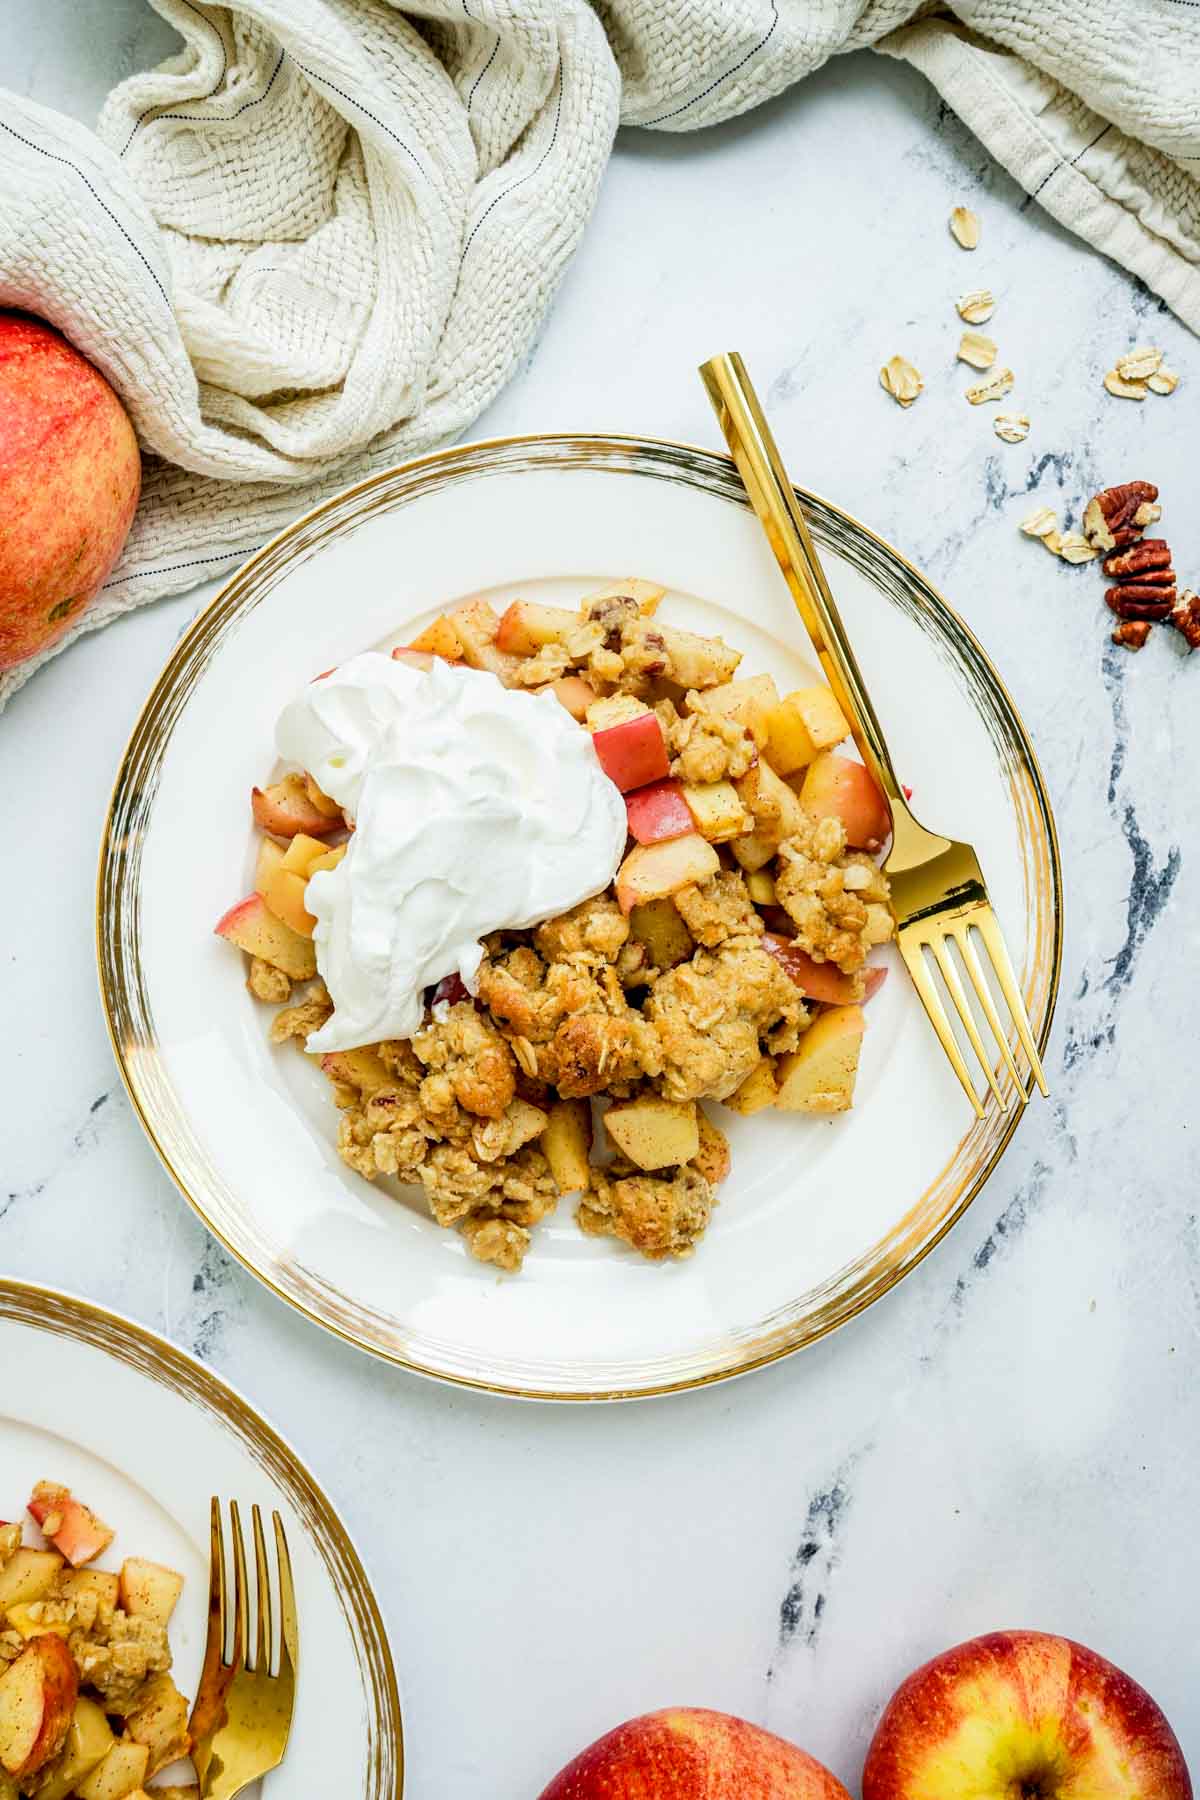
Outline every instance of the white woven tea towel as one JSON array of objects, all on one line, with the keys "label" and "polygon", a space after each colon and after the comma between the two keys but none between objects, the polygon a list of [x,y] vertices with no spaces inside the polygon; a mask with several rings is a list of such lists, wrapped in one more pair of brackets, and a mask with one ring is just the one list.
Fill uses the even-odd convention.
[{"label": "white woven tea towel", "polygon": [[[79,630],[226,568],[304,509],[349,481],[462,433],[521,362],[587,220],[619,120],[667,131],[693,129],[755,106],[839,52],[871,44],[920,68],[996,157],[1061,222],[1132,270],[1200,331],[1200,4],[1189,0],[795,0],[438,0],[152,0],[182,36],[179,55],[114,90],[94,135],[47,109],[0,94],[0,305],[25,307],[59,325],[110,377],[130,408],[147,454],[144,498],[121,564]],[[0,706],[34,665],[0,676]]]}]

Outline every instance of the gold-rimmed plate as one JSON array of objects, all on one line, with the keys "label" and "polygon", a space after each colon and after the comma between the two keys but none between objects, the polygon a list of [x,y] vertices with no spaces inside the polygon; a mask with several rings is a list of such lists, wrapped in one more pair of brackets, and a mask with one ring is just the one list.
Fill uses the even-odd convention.
[{"label": "gold-rimmed plate", "polygon": [[268,1778],[272,1800],[307,1800],[320,1793],[356,1800],[401,1800],[404,1785],[401,1711],[393,1663],[382,1618],[363,1565],[337,1513],[293,1450],[240,1395],[197,1361],[140,1325],[64,1292],[0,1279],[0,1366],[6,1377],[0,1408],[0,1512],[17,1519],[34,1482],[43,1478],[68,1484],[116,1530],[114,1544],[96,1566],[118,1568],[123,1555],[144,1555],[181,1571],[186,1581],[169,1628],[176,1683],[192,1699],[203,1658],[208,1618],[209,1499],[214,1493],[282,1515],[288,1538],[301,1632],[296,1708],[286,1761]]},{"label": "gold-rimmed plate", "polygon": [[[520,1277],[499,1279],[428,1219],[419,1196],[367,1186],[338,1160],[328,1085],[300,1056],[267,1046],[265,1013],[245,992],[240,959],[211,936],[214,919],[252,883],[253,841],[246,791],[273,767],[272,729],[282,704],[315,673],[366,647],[404,641],[438,610],[474,592],[564,603],[603,581],[636,572],[667,587],[663,617],[722,636],[745,652],[744,673],[769,670],[785,690],[818,678],[806,640],[729,460],[695,448],[640,439],[560,436],[497,441],[446,451],[372,478],[302,518],[247,563],[186,632],[146,705],[119,770],[99,869],[98,946],[101,986],[118,1061],[135,1107],[169,1172],[217,1237],[276,1292],[326,1327],[393,1362],[490,1391],[553,1398],[609,1398],[673,1390],[738,1373],[813,1341],[877,1300],[920,1260],[981,1189],[1019,1121],[995,1111],[975,1122],[906,982],[898,972],[874,999],[854,1112],[834,1120],[728,1115],[735,1163],[714,1222],[694,1258],[663,1268],[577,1231],[569,1204],[540,1231]],[[905,559],[856,520],[817,496],[801,496],[916,811],[978,846],[1039,1043],[1046,1043],[1057,986],[1061,935],[1060,874],[1051,810],[1031,745],[1000,679],[960,618]]]}]

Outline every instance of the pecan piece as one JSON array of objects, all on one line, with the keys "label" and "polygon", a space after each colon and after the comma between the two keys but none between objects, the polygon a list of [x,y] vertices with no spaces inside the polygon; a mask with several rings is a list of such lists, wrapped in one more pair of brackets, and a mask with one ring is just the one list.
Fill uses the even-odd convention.
[{"label": "pecan piece", "polygon": [[1097,550],[1109,552],[1140,540],[1146,525],[1155,522],[1161,515],[1161,509],[1155,505],[1159,491],[1154,484],[1142,481],[1132,481],[1103,490],[1090,499],[1084,514],[1084,533]]},{"label": "pecan piece", "polygon": [[1146,642],[1151,630],[1151,622],[1147,620],[1127,620],[1120,623],[1112,634],[1112,642],[1133,651],[1139,651]]},{"label": "pecan piece", "polygon": [[1163,538],[1147,538],[1127,549],[1107,555],[1102,566],[1105,573],[1124,582],[1144,581],[1151,576],[1157,585],[1171,585],[1175,579],[1170,548]]},{"label": "pecan piece", "polygon": [[1177,591],[1174,585],[1163,587],[1148,585],[1122,585],[1107,588],[1105,597],[1109,608],[1122,619],[1159,621],[1169,617],[1176,602]]},{"label": "pecan piece", "polygon": [[1184,589],[1170,612],[1169,621],[1183,636],[1192,651],[1200,647],[1200,596],[1190,589]]}]

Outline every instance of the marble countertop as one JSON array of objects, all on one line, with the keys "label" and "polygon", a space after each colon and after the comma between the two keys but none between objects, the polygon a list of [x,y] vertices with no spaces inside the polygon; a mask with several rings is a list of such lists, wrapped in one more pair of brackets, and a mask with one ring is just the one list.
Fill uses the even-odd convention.
[{"label": "marble countertop", "polygon": [[[1067,885],[1066,959],[1048,1066],[1054,1100],[1031,1109],[994,1179],[965,1219],[902,1287],[830,1341],[748,1379],[664,1401],[610,1408],[528,1407],[451,1390],[379,1366],[294,1316],[224,1255],[173,1191],[125,1102],[101,1020],[91,946],[97,840],[118,755],[153,677],[209,588],[146,608],[82,642],[34,678],[0,719],[7,878],[0,885],[4,1027],[0,1272],[80,1290],[163,1331],[250,1393],[326,1483],[363,1550],[391,1625],[404,1698],[411,1800],[525,1800],[581,1745],[623,1717],[670,1702],[714,1706],[756,1719],[802,1743],[854,1788],[876,1712],[901,1677],[928,1655],[976,1631],[1019,1623],[1070,1634],[1111,1656],[1155,1693],[1200,1769],[1200,1697],[1183,1597],[1200,1585],[1200,1471],[1194,1369],[1200,1323],[1200,1235],[1191,1051],[1200,900],[1194,746],[1200,671],[1164,631],[1137,657],[1111,647],[1096,572],[1059,564],[1016,530],[1035,503],[1073,515],[1097,485],[1140,476],[1159,483],[1180,575],[1200,578],[1200,518],[1194,506],[1197,342],[1137,284],[1044,218],[907,68],[864,54],[839,62],[763,111],[695,138],[621,137],[592,225],[528,367],[477,426],[477,435],[546,429],[612,429],[714,442],[694,364],[718,348],[740,347],[764,389],[793,473],[868,520],[940,584],[995,658],[1033,735],[1057,810]],[[171,34],[138,0],[18,0],[0,57],[0,79],[90,120],[110,82],[169,49]],[[1024,445],[1006,446],[962,399],[954,295],[986,282],[999,296],[991,331],[1020,378],[1011,400],[1034,422]],[[1136,405],[1108,397],[1099,378],[1121,352],[1145,340],[1163,345],[1184,380],[1176,396]],[[897,350],[923,369],[926,394],[904,413],[880,392],[876,371]],[[980,213],[984,241],[968,259],[944,228],[959,201]]]}]

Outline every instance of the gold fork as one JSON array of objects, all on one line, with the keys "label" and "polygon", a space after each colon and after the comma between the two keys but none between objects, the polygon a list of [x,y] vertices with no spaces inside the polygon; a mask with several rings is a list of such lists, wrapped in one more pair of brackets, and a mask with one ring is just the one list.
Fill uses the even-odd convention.
[{"label": "gold fork", "polygon": [[277,1511],[273,1515],[278,1571],[280,1630],[276,1639],[269,1567],[259,1506],[251,1508],[255,1563],[255,1635],[251,1660],[246,1552],[237,1501],[230,1503],[233,1573],[232,1607],[228,1587],[221,1500],[214,1496],[211,1503],[209,1624],[204,1664],[190,1723],[194,1760],[203,1800],[231,1800],[280,1763],[285,1753],[293,1714],[298,1653],[298,1628],[290,1560],[283,1524]]},{"label": "gold fork", "polygon": [[1049,1093],[1019,987],[973,847],[929,832],[913,818],[893,768],[888,748],[794,491],[740,356],[730,352],[702,364],[700,373],[739,472],[864,761],[888,799],[893,823],[892,847],[883,868],[888,877],[899,948],[933,1028],[978,1117],[984,1117],[983,1106],[925,956],[928,950],[994,1098],[1007,1111],[1010,1098],[1001,1089],[949,946],[953,942],[1022,1107],[1029,1097],[972,938],[977,933],[1040,1092]]}]

